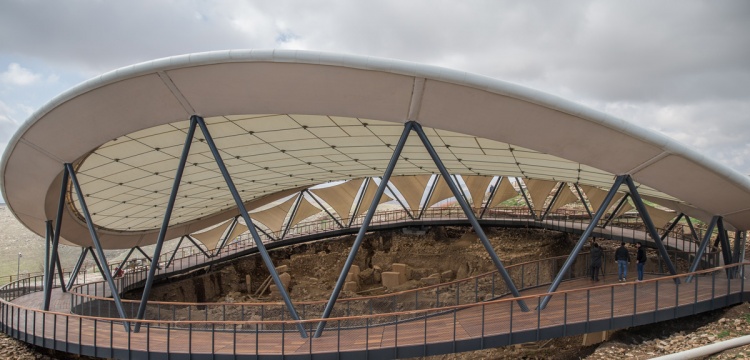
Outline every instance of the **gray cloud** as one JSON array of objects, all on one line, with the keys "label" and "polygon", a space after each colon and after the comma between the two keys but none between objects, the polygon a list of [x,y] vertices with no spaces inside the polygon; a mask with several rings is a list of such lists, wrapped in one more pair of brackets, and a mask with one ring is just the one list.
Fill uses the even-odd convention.
[{"label": "gray cloud", "polygon": [[606,111],[676,138],[745,173],[750,173],[746,140],[750,135],[750,29],[750,1],[657,1],[602,2],[598,1],[486,1],[464,2],[436,1],[317,1],[313,2],[269,1],[176,2],[146,0],[122,2],[86,2],[3,1],[0,5],[0,58],[30,58],[47,63],[50,67],[92,76],[111,69],[156,58],[194,52],[235,48],[299,48],[395,58],[444,66],[479,73],[543,90]]}]

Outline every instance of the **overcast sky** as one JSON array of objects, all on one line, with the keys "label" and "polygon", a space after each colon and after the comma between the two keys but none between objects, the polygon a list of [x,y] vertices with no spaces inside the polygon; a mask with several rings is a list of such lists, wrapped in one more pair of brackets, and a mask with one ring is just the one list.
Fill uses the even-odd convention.
[{"label": "overcast sky", "polygon": [[4,150],[13,133],[32,112],[64,90],[101,73],[138,62],[187,53],[231,49],[307,49],[383,57],[425,63],[478,73],[545,91],[581,103],[675,138],[746,175],[750,170],[750,1],[328,1],[4,1],[0,2],[0,152]]}]

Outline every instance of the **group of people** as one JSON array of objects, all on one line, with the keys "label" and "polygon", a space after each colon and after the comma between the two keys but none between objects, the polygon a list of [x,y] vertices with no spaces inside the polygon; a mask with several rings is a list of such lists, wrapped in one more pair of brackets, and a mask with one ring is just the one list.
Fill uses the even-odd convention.
[{"label": "group of people", "polygon": [[[631,260],[629,251],[625,246],[625,242],[622,242],[615,252],[615,260],[618,266],[618,282],[626,282],[627,268]],[[591,279],[594,281],[599,281],[599,275],[601,270],[603,254],[602,250],[598,243],[594,242],[590,250],[591,266]],[[647,260],[645,249],[640,242],[636,243],[637,252],[636,256],[637,266],[637,281],[643,281],[644,267]]]}]

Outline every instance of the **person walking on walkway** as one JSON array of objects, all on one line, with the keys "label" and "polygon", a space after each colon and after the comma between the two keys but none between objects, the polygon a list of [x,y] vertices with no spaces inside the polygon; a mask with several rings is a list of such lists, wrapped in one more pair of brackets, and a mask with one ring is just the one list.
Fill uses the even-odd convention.
[{"label": "person walking on walkway", "polygon": [[627,267],[630,261],[630,256],[628,251],[625,247],[625,242],[622,242],[620,247],[616,250],[615,255],[615,259],[618,265],[618,281],[622,282],[626,281]]},{"label": "person walking on walkway", "polygon": [[640,242],[636,243],[637,251],[636,262],[637,260],[637,273],[639,282],[643,280],[644,271],[644,267],[647,260],[645,249]]},{"label": "person walking on walkway", "polygon": [[591,279],[594,281],[599,281],[599,274],[602,263],[602,251],[598,244],[599,243],[594,242],[592,247],[590,251],[591,263]]}]

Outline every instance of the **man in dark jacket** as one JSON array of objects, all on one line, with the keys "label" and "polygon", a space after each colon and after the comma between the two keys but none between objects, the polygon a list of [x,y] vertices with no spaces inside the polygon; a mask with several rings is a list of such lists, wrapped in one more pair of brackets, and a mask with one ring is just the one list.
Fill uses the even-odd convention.
[{"label": "man in dark jacket", "polygon": [[622,242],[620,247],[616,250],[615,255],[615,259],[618,265],[618,281],[622,282],[626,281],[627,267],[630,261],[630,256],[628,251],[625,247],[625,242]]},{"label": "man in dark jacket", "polygon": [[599,281],[599,274],[602,263],[602,251],[598,244],[599,243],[594,242],[592,247],[590,251],[591,263],[591,279],[594,281]]},{"label": "man in dark jacket", "polygon": [[636,243],[637,251],[637,267],[638,281],[642,281],[643,280],[644,268],[647,258],[645,250],[640,241],[639,243]]}]

